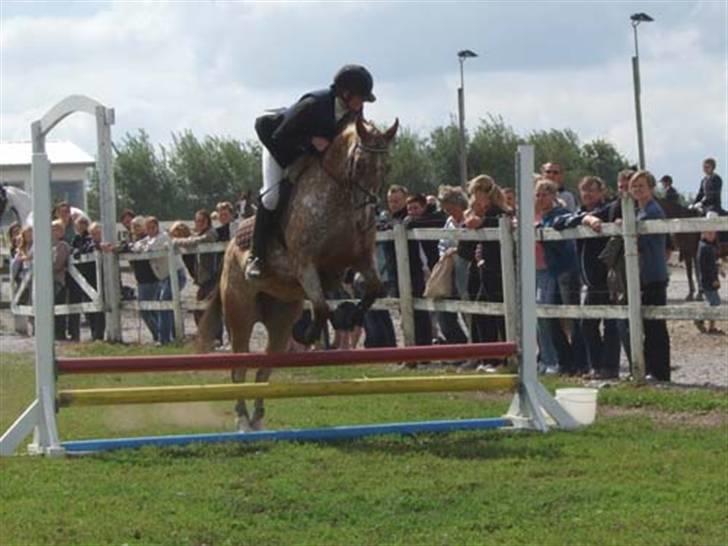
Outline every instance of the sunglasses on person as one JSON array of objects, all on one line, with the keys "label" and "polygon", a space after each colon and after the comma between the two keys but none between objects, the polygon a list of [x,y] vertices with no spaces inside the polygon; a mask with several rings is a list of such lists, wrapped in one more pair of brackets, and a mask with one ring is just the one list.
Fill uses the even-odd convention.
[{"label": "sunglasses on person", "polygon": [[545,174],[560,174],[560,171],[558,170],[547,170],[546,169]]}]

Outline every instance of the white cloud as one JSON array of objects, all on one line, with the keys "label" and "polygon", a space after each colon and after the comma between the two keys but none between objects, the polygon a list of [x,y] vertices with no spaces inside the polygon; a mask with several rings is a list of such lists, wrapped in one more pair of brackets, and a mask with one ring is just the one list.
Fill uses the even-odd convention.
[{"label": "white cloud", "polygon": [[[370,66],[377,79],[378,102],[367,108],[368,115],[385,124],[397,117],[409,128],[425,131],[448,122],[456,111],[457,65],[454,52],[463,47],[475,48],[482,56],[466,64],[466,111],[470,127],[487,113],[498,114],[521,132],[556,127],[572,127],[583,139],[608,138],[630,157],[636,157],[631,71],[632,37],[626,14],[642,9],[638,5],[602,3],[576,6],[571,10],[558,3],[510,4],[424,4],[417,8],[410,4],[341,3],[337,4],[205,2],[187,3],[119,2],[71,15],[44,14],[28,9],[22,17],[3,16],[0,32],[0,139],[28,138],[30,123],[67,94],[83,93],[117,109],[116,137],[143,127],[158,143],[169,143],[170,133],[190,129],[196,133],[252,138],[254,118],[263,108],[288,104],[309,88],[326,85],[337,65],[357,60]],[[640,27],[645,131],[648,163],[658,173],[671,172],[682,189],[695,191],[702,157],[713,154],[724,168],[728,160],[726,136],[726,6],[717,2],[682,4],[666,2],[649,4],[657,22]],[[52,136],[73,139],[90,151],[95,148],[92,120],[80,115],[66,120]]]}]

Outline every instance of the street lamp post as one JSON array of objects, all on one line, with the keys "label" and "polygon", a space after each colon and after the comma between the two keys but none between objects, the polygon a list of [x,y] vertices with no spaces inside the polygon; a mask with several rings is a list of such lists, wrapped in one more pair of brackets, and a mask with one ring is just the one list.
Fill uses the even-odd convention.
[{"label": "street lamp post", "polygon": [[463,186],[467,183],[467,155],[465,131],[465,118],[464,95],[464,63],[466,59],[479,56],[474,52],[466,49],[457,53],[460,65],[461,86],[458,89],[459,132],[460,142],[459,150],[460,154],[460,179]]},{"label": "street lamp post", "polygon": [[632,58],[633,77],[637,134],[638,143],[639,163],[640,169],[645,169],[645,158],[643,134],[641,104],[640,98],[641,94],[639,63],[638,36],[637,28],[641,22],[651,22],[655,20],[645,13],[634,13],[630,18],[634,34],[635,54]]}]

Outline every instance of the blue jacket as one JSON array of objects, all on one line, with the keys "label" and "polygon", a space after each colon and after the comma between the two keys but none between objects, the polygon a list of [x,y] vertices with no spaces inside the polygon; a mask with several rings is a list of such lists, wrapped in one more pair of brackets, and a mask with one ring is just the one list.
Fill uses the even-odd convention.
[{"label": "blue jacket", "polygon": [[[657,282],[667,282],[668,278],[666,250],[666,234],[651,234],[638,236],[638,243],[640,274],[640,279],[643,284],[647,284]],[[665,219],[665,212],[655,200],[650,200],[643,209],[638,209],[637,214],[637,222],[652,219]]]},{"label": "blue jacket", "polygon": [[[599,257],[608,242],[607,236],[598,238],[580,239],[576,240],[578,263],[581,278],[583,283],[590,288],[606,290],[607,284],[607,266]],[[608,222],[613,203],[602,203],[593,209],[588,211],[581,207],[577,212],[564,214],[555,218],[552,227],[557,230],[573,228],[582,224],[583,218],[587,215],[594,215],[604,222]]]},{"label": "blue jacket", "polygon": [[[563,241],[547,241],[543,242],[544,253],[548,271],[552,277],[557,277],[564,273],[571,272],[575,273],[578,272],[578,264],[576,250],[576,246],[574,240],[565,240]],[[557,218],[564,215],[569,214],[568,209],[556,206],[544,216],[543,215],[540,226],[545,227],[552,227]]]}]

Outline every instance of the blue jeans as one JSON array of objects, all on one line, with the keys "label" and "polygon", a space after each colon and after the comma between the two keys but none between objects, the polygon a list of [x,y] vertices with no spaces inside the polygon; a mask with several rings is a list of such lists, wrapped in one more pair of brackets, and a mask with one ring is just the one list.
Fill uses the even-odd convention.
[{"label": "blue jeans", "polygon": [[[139,283],[137,287],[137,302],[152,301],[158,301],[159,282],[152,282],[150,283]],[[141,317],[155,341],[159,340],[159,319],[157,311],[142,310],[140,313]]]},{"label": "blue jeans", "polygon": [[[158,334],[158,341],[163,344],[168,343],[175,339],[174,324],[174,313],[170,310],[159,311]],[[169,277],[159,282],[158,301],[172,301],[171,279]],[[180,292],[186,284],[186,275],[183,269],[177,271]],[[183,332],[179,332],[178,335],[181,336]]]},{"label": "blue jeans", "polygon": [[[559,364],[557,355],[551,333],[551,322],[559,319],[551,319],[537,318],[537,335],[539,347],[539,362],[544,367],[556,368]],[[536,270],[536,299],[537,303],[546,304],[552,303],[555,299],[558,288],[556,280],[545,270]]]}]

